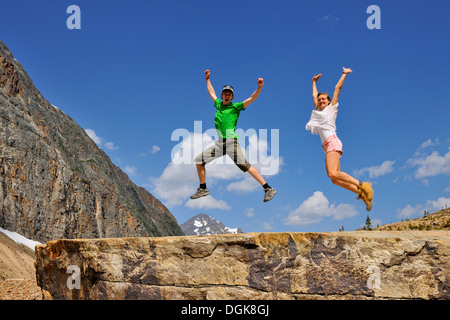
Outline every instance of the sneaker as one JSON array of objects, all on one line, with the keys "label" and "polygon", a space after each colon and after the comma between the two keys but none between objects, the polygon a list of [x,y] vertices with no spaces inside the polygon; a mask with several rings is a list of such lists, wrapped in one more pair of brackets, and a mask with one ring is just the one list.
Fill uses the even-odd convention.
[{"label": "sneaker", "polygon": [[264,200],[264,202],[270,201],[274,196],[276,194],[276,190],[274,188],[270,187],[271,188],[264,189],[265,193]]},{"label": "sneaker", "polygon": [[203,189],[202,188],[198,188],[196,192],[196,193],[191,196],[190,195],[190,199],[198,199],[198,198],[206,196],[210,194],[208,189],[207,188]]}]

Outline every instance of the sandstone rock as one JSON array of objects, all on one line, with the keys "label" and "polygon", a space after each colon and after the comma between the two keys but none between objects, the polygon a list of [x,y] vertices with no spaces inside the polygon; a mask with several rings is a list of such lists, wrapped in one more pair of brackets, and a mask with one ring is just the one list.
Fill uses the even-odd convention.
[{"label": "sandstone rock", "polygon": [[403,232],[365,231],[331,233],[253,233],[226,235],[149,238],[132,238],[52,241],[36,248],[36,274],[38,284],[47,295],[55,299],[450,299],[450,231]]},{"label": "sandstone rock", "polygon": [[28,238],[42,242],[62,238],[92,238],[134,236],[157,236],[184,235],[175,219],[165,206],[144,189],[136,186],[130,180],[89,137],[86,133],[73,119],[44,99],[20,63],[16,61],[7,47],[0,40],[0,227],[17,232]]}]

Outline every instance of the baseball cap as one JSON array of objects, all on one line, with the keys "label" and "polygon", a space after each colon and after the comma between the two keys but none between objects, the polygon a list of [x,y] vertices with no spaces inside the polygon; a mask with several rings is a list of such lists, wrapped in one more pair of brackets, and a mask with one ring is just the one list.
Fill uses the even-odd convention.
[{"label": "baseball cap", "polygon": [[225,85],[222,90],[222,92],[223,94],[223,91],[228,90],[232,92],[234,96],[234,90],[232,86],[230,85]]}]

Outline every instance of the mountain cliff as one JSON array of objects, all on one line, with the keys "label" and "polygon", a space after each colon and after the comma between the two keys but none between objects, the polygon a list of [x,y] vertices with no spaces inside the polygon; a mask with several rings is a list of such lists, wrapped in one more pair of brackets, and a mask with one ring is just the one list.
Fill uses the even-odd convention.
[{"label": "mountain cliff", "polygon": [[0,40],[0,227],[8,230],[17,232],[28,238],[42,242],[63,238],[98,238],[107,237],[184,235],[176,220],[164,205],[144,189],[136,186],[121,169],[113,164],[105,153],[93,142],[82,128],[71,118],[46,100],[35,86],[23,67],[13,56],[9,49]]}]

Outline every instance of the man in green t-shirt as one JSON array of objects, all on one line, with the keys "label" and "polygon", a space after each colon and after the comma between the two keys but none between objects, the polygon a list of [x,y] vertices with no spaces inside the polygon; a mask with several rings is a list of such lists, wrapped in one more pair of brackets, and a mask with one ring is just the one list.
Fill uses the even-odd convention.
[{"label": "man in green t-shirt", "polygon": [[271,200],[276,193],[275,189],[269,186],[256,168],[251,166],[246,159],[241,149],[238,141],[238,137],[235,131],[237,122],[241,111],[245,110],[250,104],[256,100],[260,93],[264,83],[262,78],[257,79],[258,88],[250,97],[243,102],[235,103],[231,103],[234,96],[234,90],[232,86],[227,85],[223,87],[221,96],[222,100],[218,99],[210,80],[210,70],[205,70],[205,76],[208,92],[217,110],[215,116],[214,123],[219,136],[219,140],[205,150],[194,159],[197,169],[200,182],[200,186],[197,190],[190,198],[195,199],[209,195],[209,191],[206,186],[206,174],[205,165],[215,159],[224,155],[228,155],[243,172],[247,172],[253,176],[262,186],[265,193],[264,202]]}]

